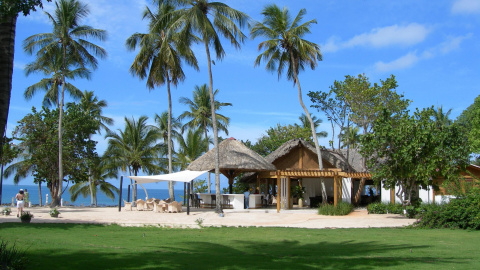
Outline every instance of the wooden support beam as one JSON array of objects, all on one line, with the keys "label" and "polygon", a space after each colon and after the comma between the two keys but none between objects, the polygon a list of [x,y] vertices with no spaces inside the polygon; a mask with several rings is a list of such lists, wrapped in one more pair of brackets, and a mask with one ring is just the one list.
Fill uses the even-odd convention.
[{"label": "wooden support beam", "polygon": [[279,174],[277,177],[277,213],[281,212],[280,211],[281,193],[281,179]]}]

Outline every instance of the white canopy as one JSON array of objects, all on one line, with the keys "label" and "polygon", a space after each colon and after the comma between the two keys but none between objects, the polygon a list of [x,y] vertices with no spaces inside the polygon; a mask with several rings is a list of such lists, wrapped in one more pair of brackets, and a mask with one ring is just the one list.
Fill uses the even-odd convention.
[{"label": "white canopy", "polygon": [[196,171],[184,170],[186,171],[177,172],[169,174],[158,175],[148,176],[127,176],[130,178],[134,180],[139,184],[150,183],[165,181],[188,182],[189,182],[203,174],[209,172],[207,171]]}]

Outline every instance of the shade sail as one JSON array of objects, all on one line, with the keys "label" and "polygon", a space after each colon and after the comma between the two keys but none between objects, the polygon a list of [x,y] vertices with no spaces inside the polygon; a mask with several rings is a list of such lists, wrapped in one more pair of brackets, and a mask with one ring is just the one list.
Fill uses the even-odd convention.
[{"label": "shade sail", "polygon": [[184,170],[186,171],[177,172],[169,174],[156,175],[148,176],[127,176],[130,178],[134,180],[139,184],[150,183],[165,181],[188,182],[189,182],[203,174],[207,173],[209,171],[196,171]]}]

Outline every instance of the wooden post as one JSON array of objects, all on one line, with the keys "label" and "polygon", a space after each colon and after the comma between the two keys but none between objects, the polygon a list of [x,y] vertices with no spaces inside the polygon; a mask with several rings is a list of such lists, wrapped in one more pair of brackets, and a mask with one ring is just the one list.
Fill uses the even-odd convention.
[{"label": "wooden post", "polygon": [[338,186],[337,184],[338,178],[335,174],[334,179],[334,206],[337,206],[338,200]]},{"label": "wooden post", "polygon": [[395,189],[394,187],[390,189],[390,198],[391,204],[395,204]]},{"label": "wooden post", "polygon": [[287,209],[290,209],[291,195],[291,181],[290,177],[287,177],[287,188],[286,186],[287,190]]},{"label": "wooden post", "polygon": [[277,199],[277,213],[281,212],[280,211],[280,205],[281,195],[280,197],[281,189],[281,179],[279,175],[277,175],[277,193],[276,191]]}]

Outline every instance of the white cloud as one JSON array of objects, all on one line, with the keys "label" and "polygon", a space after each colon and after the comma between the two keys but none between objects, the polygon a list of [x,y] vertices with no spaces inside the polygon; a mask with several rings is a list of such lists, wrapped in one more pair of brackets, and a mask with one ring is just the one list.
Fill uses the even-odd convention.
[{"label": "white cloud", "polygon": [[14,68],[17,69],[24,70],[26,65],[24,62],[18,61],[14,61]]},{"label": "white cloud", "polygon": [[458,0],[453,3],[451,11],[455,14],[476,14],[480,13],[480,0]]},{"label": "white cloud", "polygon": [[324,52],[333,52],[345,48],[350,48],[359,46],[379,48],[391,46],[411,46],[423,42],[429,33],[430,31],[426,26],[415,23],[411,23],[403,26],[396,25],[388,26],[380,28],[376,28],[367,33],[363,33],[355,36],[348,41],[342,42],[336,37],[330,37],[327,41],[327,43],[322,46]]},{"label": "white cloud", "polygon": [[375,67],[376,71],[381,72],[389,72],[394,70],[403,69],[407,68],[412,66],[419,61],[419,57],[413,52],[412,54],[412,52],[397,59],[390,62],[386,63],[382,61],[375,63],[374,67]]}]

